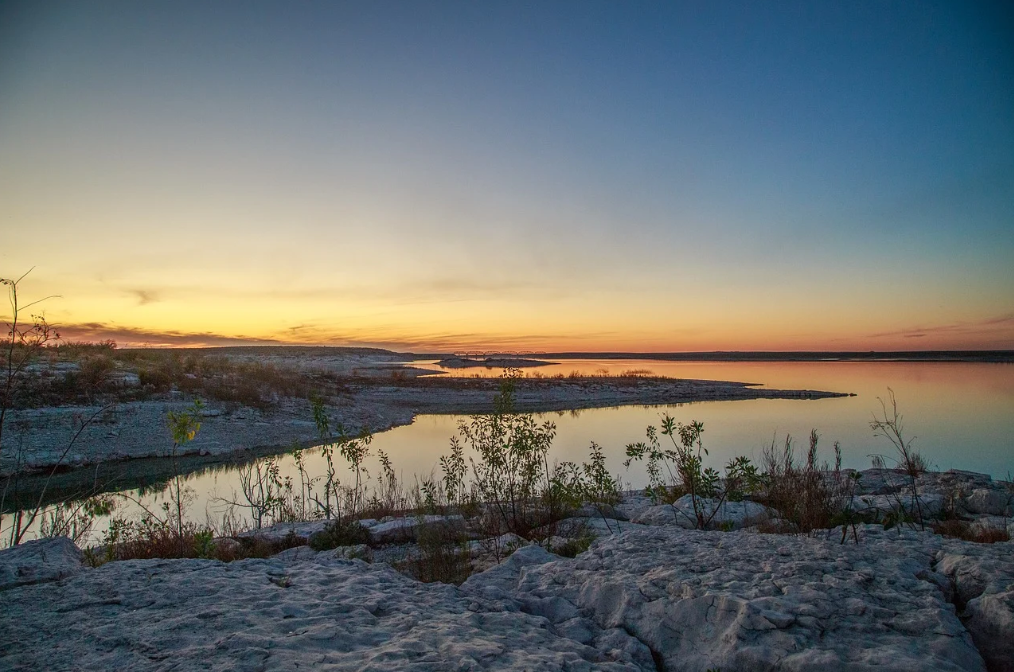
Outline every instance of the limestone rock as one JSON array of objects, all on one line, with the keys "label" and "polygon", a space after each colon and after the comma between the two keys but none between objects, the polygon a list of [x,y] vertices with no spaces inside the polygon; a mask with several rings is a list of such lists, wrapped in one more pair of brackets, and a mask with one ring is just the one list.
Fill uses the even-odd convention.
[{"label": "limestone rock", "polygon": [[909,495],[905,493],[896,494],[864,495],[857,496],[852,504],[856,511],[863,514],[870,514],[881,517],[902,507],[914,517],[917,510],[921,509],[924,520],[940,513],[944,505],[944,497],[938,494],[928,493],[920,493],[918,503]]},{"label": "limestone rock", "polygon": [[1014,672],[1014,589],[1003,592],[984,595],[974,598],[967,604],[965,615],[967,619],[966,625],[987,664],[988,669],[992,672]]},{"label": "limestone rock", "polygon": [[464,518],[460,515],[441,516],[437,515],[424,515],[392,519],[387,522],[382,522],[368,528],[372,541],[377,544],[394,543],[399,543],[416,540],[420,531],[426,527],[439,526],[464,526]]},{"label": "limestone rock", "polygon": [[82,553],[68,537],[55,537],[27,542],[0,552],[0,591],[23,585],[55,581],[76,574],[84,568]]},{"label": "limestone rock", "polygon": [[272,556],[271,559],[277,561],[293,562],[308,561],[315,559],[319,553],[308,546],[297,546],[285,550]]},{"label": "limestone rock", "polygon": [[979,488],[974,490],[963,502],[965,509],[971,514],[983,514],[997,516],[1003,516],[1012,514],[1012,503],[1014,503],[1014,497],[1004,490],[996,489]]},{"label": "limestone rock", "polygon": [[[4,593],[0,619],[0,669],[64,671],[85,669],[180,670],[328,669],[337,670],[519,670],[636,672],[655,668],[633,637],[584,624],[593,635],[585,644],[555,631],[546,617],[503,608],[500,604],[446,585],[419,583],[383,565],[317,557],[314,561],[244,560],[227,564],[201,560],[160,560],[113,562],[54,584],[18,587]],[[583,624],[579,617],[572,628],[579,631]]]},{"label": "limestone rock", "polygon": [[[743,671],[781,669],[824,671],[833,669],[934,670],[984,670],[983,660],[938,585],[917,575],[933,568],[934,556],[924,544],[933,543],[930,535],[886,536],[867,535],[866,544],[846,546],[815,539],[752,534],[686,531],[674,526],[632,530],[596,541],[589,551],[570,561],[543,562],[522,567],[517,573],[517,585],[511,590],[506,573],[497,577],[494,588],[514,597],[530,612],[540,605],[566,616],[562,599],[603,629],[621,628],[655,651],[667,669],[705,672],[709,667]],[[470,589],[480,589],[487,579],[472,576]]]},{"label": "limestone rock", "polygon": [[367,544],[358,544],[356,545],[339,547],[325,551],[323,551],[316,555],[314,559],[319,562],[328,559],[361,560],[368,562],[373,562],[373,551]]},{"label": "limestone rock", "polygon": [[[775,511],[758,503],[750,501],[735,502],[698,498],[698,505],[709,524],[709,529],[740,529],[778,516]],[[688,529],[696,529],[697,519],[691,495],[685,495],[671,505],[667,504],[649,507],[633,518],[633,522],[645,525],[673,525]]]},{"label": "limestone rock", "polygon": [[[255,537],[272,542],[279,542],[291,535],[296,537],[305,542],[315,534],[323,531],[333,521],[329,519],[323,519],[312,521],[295,523],[291,522],[280,523],[267,527],[249,530],[237,536],[244,537]],[[374,519],[363,519],[358,521],[361,526],[369,528],[379,523]]]},{"label": "limestone rock", "polygon": [[950,579],[954,585],[956,605],[964,610],[959,614],[966,621],[966,626],[991,671],[998,670],[1009,672],[1014,669],[1014,580],[1014,543],[980,544],[948,542],[949,550],[940,552],[936,570]]}]

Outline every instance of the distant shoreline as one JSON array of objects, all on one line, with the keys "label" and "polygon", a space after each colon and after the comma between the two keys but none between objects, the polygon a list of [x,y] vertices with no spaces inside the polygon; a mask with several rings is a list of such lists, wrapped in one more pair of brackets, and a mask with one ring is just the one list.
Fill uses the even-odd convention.
[{"label": "distant shoreline", "polygon": [[[836,352],[805,351],[797,352],[743,351],[728,351],[669,353],[607,352],[568,352],[524,353],[524,359],[547,360],[590,359],[625,359],[665,361],[757,362],[823,362],[846,361],[871,362],[951,362],[1014,363],[1014,350],[995,350],[991,351],[934,351]],[[440,359],[448,356],[443,354],[410,353],[413,360]],[[500,356],[496,359],[507,359],[507,356]]]},{"label": "distant shoreline", "polygon": [[393,362],[460,359],[467,360],[524,360],[529,361],[587,359],[629,359],[651,361],[771,362],[873,361],[892,362],[959,362],[1014,363],[1014,350],[937,350],[915,351],[726,351],[680,352],[525,352],[512,353],[491,351],[464,356],[447,352],[405,352],[369,347],[279,344],[172,348],[118,348],[122,351],[169,350],[181,352],[195,351],[226,355],[259,355],[270,354],[282,356],[363,356],[373,358],[388,359]]},{"label": "distant shoreline", "polygon": [[491,357],[479,359],[462,357],[450,357],[436,362],[439,366],[452,369],[465,368],[520,368],[545,366],[554,364],[557,362],[518,357]]}]

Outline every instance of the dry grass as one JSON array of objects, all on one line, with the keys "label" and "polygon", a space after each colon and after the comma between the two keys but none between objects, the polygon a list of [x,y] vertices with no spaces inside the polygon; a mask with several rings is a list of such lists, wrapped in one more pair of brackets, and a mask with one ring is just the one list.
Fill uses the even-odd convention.
[{"label": "dry grass", "polygon": [[262,408],[270,407],[283,397],[306,398],[321,390],[333,394],[345,389],[344,379],[332,373],[298,371],[255,361],[242,361],[196,349],[139,349],[119,350],[110,342],[95,344],[71,343],[45,348],[40,365],[27,373],[23,388],[15,401],[16,407],[36,407],[66,404],[144,400],[173,392],[182,392],[186,395]]},{"label": "dry grass", "polygon": [[142,559],[171,559],[198,558],[219,560],[225,562],[251,558],[266,558],[285,550],[306,543],[293,533],[278,541],[269,541],[259,537],[234,537],[216,538],[211,528],[189,525],[185,526],[182,536],[165,526],[142,523],[122,526],[112,535],[108,535],[105,545],[85,550],[86,561],[94,567],[111,561]]},{"label": "dry grass", "polygon": [[810,433],[808,449],[803,463],[797,463],[791,439],[788,435],[780,451],[773,442],[764,452],[763,462],[765,489],[754,499],[780,512],[790,529],[771,529],[767,531],[794,532],[807,534],[815,530],[831,529],[840,525],[848,525],[856,522],[852,508],[857,482],[852,472],[842,470],[840,445],[834,443],[835,461],[833,465],[818,460],[818,433],[814,430]]},{"label": "dry grass", "polygon": [[932,531],[942,536],[960,539],[967,541],[987,544],[1010,541],[1011,537],[1005,528],[989,527],[974,527],[970,522],[958,519],[949,519],[931,524]]}]

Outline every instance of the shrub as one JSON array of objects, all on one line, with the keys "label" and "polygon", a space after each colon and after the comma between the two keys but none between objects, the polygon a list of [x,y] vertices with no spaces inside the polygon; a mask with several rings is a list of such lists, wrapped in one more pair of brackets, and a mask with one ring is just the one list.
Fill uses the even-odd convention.
[{"label": "shrub", "polygon": [[[690,495],[694,512],[692,522],[696,529],[706,529],[717,514],[723,501],[742,498],[744,494],[755,491],[761,482],[756,468],[747,457],[736,457],[726,465],[724,481],[714,468],[703,468],[703,457],[708,454],[702,443],[703,424],[694,420],[689,424],[678,423],[666,413],[662,420],[662,435],[669,438],[673,448],[663,448],[658,438],[658,432],[653,425],[646,429],[647,441],[627,445],[625,466],[629,467],[632,462],[647,459],[648,486],[645,491],[655,503],[664,502],[673,503],[682,495]],[[716,505],[710,508],[702,501],[706,498],[717,500]],[[679,517],[680,511],[673,505],[674,516]]]},{"label": "shrub", "polygon": [[[321,451],[326,463],[326,470],[324,478],[324,503],[315,495],[315,500],[324,517],[337,519],[344,522],[354,520],[360,512],[365,500],[363,482],[365,474],[363,463],[370,454],[369,447],[372,441],[372,434],[365,428],[356,436],[351,435],[339,421],[332,432],[331,423],[322,399],[316,397],[312,400],[314,420],[322,442]],[[343,486],[338,476],[334,458],[336,452],[351,466],[354,476],[354,483],[350,486]]]},{"label": "shrub", "polygon": [[[515,409],[515,381],[521,374],[516,370],[505,370],[499,392],[494,399],[494,412],[486,415],[477,415],[458,426],[462,445],[470,445],[478,454],[478,461],[471,460],[474,497],[487,506],[488,533],[497,534],[509,531],[525,538],[532,530],[546,522],[548,501],[550,516],[555,502],[547,456],[557,429],[552,422],[537,423],[532,414],[517,413]],[[457,493],[462,485],[458,478],[463,477],[460,449],[445,462],[445,480]],[[460,446],[452,441],[452,449]]]},{"label": "shrub", "polygon": [[419,556],[397,563],[397,568],[419,580],[426,583],[435,582],[459,584],[465,581],[471,573],[471,561],[466,530],[460,525],[450,524],[421,526],[417,539]]},{"label": "shrub", "polygon": [[835,463],[833,467],[826,462],[818,462],[818,433],[815,429],[811,431],[805,462],[801,465],[796,463],[791,436],[787,436],[782,451],[776,449],[774,441],[763,453],[763,487],[755,499],[777,510],[789,526],[789,531],[807,534],[815,530],[843,527],[843,542],[850,528],[857,539],[856,524],[858,520],[853,505],[860,473],[842,471],[842,456],[840,443],[834,442]]},{"label": "shrub", "polygon": [[333,549],[342,546],[352,546],[362,544],[370,544],[372,540],[368,530],[357,521],[345,522],[338,520],[329,522],[322,531],[310,536],[309,545],[313,550],[320,551]]}]

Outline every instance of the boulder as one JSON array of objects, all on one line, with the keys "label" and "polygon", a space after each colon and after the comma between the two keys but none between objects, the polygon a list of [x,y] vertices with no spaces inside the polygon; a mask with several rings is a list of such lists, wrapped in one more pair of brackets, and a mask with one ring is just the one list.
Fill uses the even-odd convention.
[{"label": "boulder", "polygon": [[577,517],[602,518],[625,521],[629,520],[629,516],[618,505],[616,506],[605,504],[594,505],[590,504],[586,504],[578,508],[573,515]]},{"label": "boulder", "polygon": [[56,537],[31,541],[0,551],[0,591],[23,585],[56,581],[76,574],[85,568],[83,555],[80,549],[67,537]]},{"label": "boulder", "polygon": [[309,547],[304,545],[290,548],[271,556],[272,560],[291,562],[307,561],[312,560],[318,555],[318,552]]},{"label": "boulder", "polygon": [[[333,522],[330,518],[304,522],[285,522],[257,529],[252,529],[237,535],[241,537],[254,537],[273,542],[279,542],[292,535],[306,542],[315,534],[323,531],[327,525]],[[379,523],[374,519],[363,519],[358,521],[361,526],[368,528],[376,525]]]},{"label": "boulder", "polygon": [[1014,585],[1014,543],[1003,542],[994,544],[950,543],[951,548],[938,554],[936,571],[949,578],[954,586],[955,603],[966,626],[991,671],[1011,672],[1014,668]]},{"label": "boulder", "polygon": [[967,619],[965,624],[984,659],[990,672],[1014,672],[1014,589],[1003,592],[988,594],[974,598],[968,602],[963,617]]},{"label": "boulder", "polygon": [[321,552],[314,557],[315,561],[324,561],[328,559],[351,560],[362,560],[366,562],[373,562],[373,551],[367,544],[359,544],[350,546],[343,546]]},{"label": "boulder", "polygon": [[436,527],[443,526],[464,528],[464,518],[460,515],[451,515],[447,516],[435,515],[424,515],[411,517],[397,518],[368,527],[373,544],[402,543],[417,540],[419,532],[428,527]]},{"label": "boulder", "polygon": [[1014,496],[1004,490],[989,488],[980,488],[972,491],[970,495],[963,500],[962,504],[969,513],[999,516],[1007,516],[1012,514],[1012,503],[1014,503]]},{"label": "boulder", "polygon": [[915,517],[917,510],[921,508],[924,520],[937,515],[943,510],[945,499],[943,495],[928,493],[919,493],[918,506],[910,495],[903,493],[896,494],[862,495],[855,497],[853,504],[854,510],[862,514],[872,516],[879,519],[903,506],[910,516]]},{"label": "boulder", "polygon": [[[777,517],[777,512],[756,502],[748,501],[735,502],[698,498],[698,505],[708,523],[708,529],[720,529],[733,530],[753,525]],[[650,507],[640,512],[632,521],[644,525],[678,526],[687,529],[696,529],[697,519],[691,495],[685,495],[671,505],[667,504]]]}]

